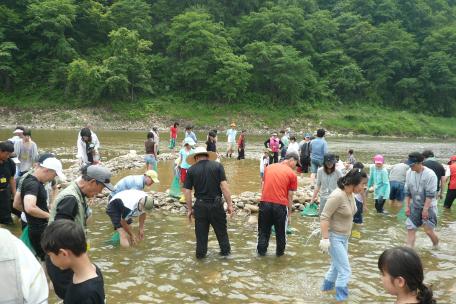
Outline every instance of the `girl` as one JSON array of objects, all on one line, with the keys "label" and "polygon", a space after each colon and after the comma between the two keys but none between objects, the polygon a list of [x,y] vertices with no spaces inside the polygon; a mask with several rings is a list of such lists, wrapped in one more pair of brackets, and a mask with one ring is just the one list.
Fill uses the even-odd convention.
[{"label": "girl", "polygon": [[77,142],[77,157],[79,160],[80,166],[82,167],[89,164],[98,164],[100,159],[98,150],[100,146],[99,140],[91,130],[87,127],[82,129],[81,129]]},{"label": "girl", "polygon": [[262,157],[260,160],[260,175],[262,182],[263,180],[265,168],[269,165],[270,150],[269,149],[265,149]]},{"label": "girl", "polygon": [[158,146],[155,140],[155,137],[154,132],[148,132],[147,136],[147,140],[144,142],[146,154],[145,158],[146,166],[147,170],[155,170],[157,173],[157,154]]},{"label": "girl", "polygon": [[375,166],[371,166],[370,171],[370,175],[368,183],[368,187],[370,191],[374,190],[375,207],[378,213],[385,213],[383,208],[386,199],[389,198],[390,190],[390,186],[388,174],[387,170],[383,167],[384,161],[384,157],[381,155],[375,155],[373,159]]},{"label": "girl", "polygon": [[313,196],[310,202],[316,202],[319,191],[320,193],[320,204],[319,215],[323,210],[328,197],[337,187],[337,182],[340,177],[342,177],[342,173],[335,168],[335,156],[332,154],[325,154],[324,157],[323,167],[319,168],[317,172],[317,181]]},{"label": "girl", "polygon": [[290,141],[287,150],[286,154],[290,153],[294,153],[299,155],[299,145],[296,141],[296,137],[294,136],[290,136]]},{"label": "girl", "polygon": [[242,130],[237,142],[238,148],[238,160],[245,159],[245,134],[246,130]]},{"label": "girl", "polygon": [[345,301],[348,297],[348,284],[351,272],[348,256],[348,240],[351,234],[353,216],[356,212],[356,207],[354,198],[354,194],[363,190],[367,182],[367,174],[358,169],[352,169],[344,176],[337,181],[338,188],[332,192],[329,196],[320,218],[320,222],[322,239],[320,242],[320,249],[325,253],[329,253],[331,257],[331,264],[330,268],[326,274],[321,290],[326,291],[336,288],[336,301]]},{"label": "girl", "polygon": [[195,143],[192,138],[187,137],[189,138],[185,138],[184,142],[184,146],[179,152],[179,158],[180,160],[178,165],[180,172],[180,180],[181,184],[183,184],[186,178],[187,171],[190,167],[191,165],[187,163],[187,156],[193,153],[193,147]]},{"label": "girl", "polygon": [[206,150],[208,151],[217,152],[216,145],[216,133],[215,133],[212,131],[211,130],[208,134],[207,140],[206,143]]},{"label": "girl", "polygon": [[[364,189],[360,192],[354,194],[355,202],[357,207],[357,211],[353,218],[353,222],[356,224],[362,224],[363,222],[363,211],[367,211],[367,207],[365,203],[363,203],[367,201],[366,198],[366,189]],[[353,164],[353,169],[357,169],[364,170],[364,165],[360,162],[355,162],[357,163]]]},{"label": "girl", "polygon": [[175,122],[170,128],[170,143],[168,147],[170,149],[174,151],[174,149],[176,145],[177,136],[179,123],[177,122]]},{"label": "girl", "polygon": [[437,302],[433,297],[432,290],[423,284],[424,277],[422,264],[420,258],[414,250],[408,247],[395,247],[397,248],[386,249],[380,256],[378,262],[378,267],[382,275],[382,282],[384,287],[389,294],[396,296],[396,304],[416,303],[425,304],[433,304]]}]

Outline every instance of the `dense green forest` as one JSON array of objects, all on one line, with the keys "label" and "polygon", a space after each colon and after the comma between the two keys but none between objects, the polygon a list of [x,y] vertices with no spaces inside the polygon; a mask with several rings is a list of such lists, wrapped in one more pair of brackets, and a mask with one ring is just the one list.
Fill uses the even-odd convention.
[{"label": "dense green forest", "polygon": [[344,104],[365,103],[446,116],[456,115],[456,0],[280,0],[272,1],[250,0],[14,0],[1,0],[0,5],[0,90],[7,94],[23,91],[58,91],[68,97],[94,101],[137,100],[142,97],[173,95],[209,102],[226,103],[249,102],[260,105],[264,102],[281,106],[294,106],[304,103],[323,102]]}]

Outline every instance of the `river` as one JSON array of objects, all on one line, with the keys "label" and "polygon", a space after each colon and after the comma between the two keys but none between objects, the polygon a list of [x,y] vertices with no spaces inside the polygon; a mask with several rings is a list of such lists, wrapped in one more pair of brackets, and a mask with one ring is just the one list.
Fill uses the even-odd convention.
[{"label": "river", "polygon": [[[103,272],[108,303],[335,303],[332,294],[323,294],[318,290],[329,265],[329,256],[323,255],[318,251],[318,237],[309,237],[319,225],[315,218],[304,218],[295,212],[292,216],[293,235],[289,235],[285,256],[278,258],[274,257],[275,241],[272,236],[268,257],[257,257],[255,252],[256,242],[256,225],[243,216],[235,216],[229,220],[229,232],[233,254],[228,258],[219,258],[217,241],[212,231],[209,240],[209,256],[201,262],[194,258],[195,240],[193,227],[185,217],[161,211],[151,212],[146,222],[146,240],[136,247],[128,249],[114,248],[106,243],[113,231],[109,220],[101,206],[95,206],[93,217],[88,230],[91,245],[90,256]],[[368,205],[370,209],[365,215],[365,224],[354,228],[361,236],[350,238],[349,253],[352,272],[349,303],[392,303],[394,299],[383,290],[377,265],[377,258],[384,249],[403,244],[406,236],[403,220],[395,216],[401,206],[385,206],[391,215],[387,216],[377,215],[373,210],[373,204],[369,200]],[[441,241],[440,249],[434,251],[423,231],[418,232],[416,249],[422,258],[425,270],[426,283],[432,284],[439,303],[456,303],[456,244],[453,239],[456,232],[455,211],[445,212],[440,209],[439,225],[437,231]],[[455,143],[438,140],[411,140],[375,138],[329,138],[328,143],[331,151],[340,154],[343,160],[348,149],[353,148],[358,159],[367,163],[376,152],[384,154],[388,164],[403,160],[409,152],[431,148],[441,161],[445,161],[455,150]],[[120,155],[129,150],[136,150],[142,154],[145,132],[127,131],[98,131],[98,135],[102,145],[101,153],[104,160]],[[34,130],[32,135],[41,150],[55,151],[69,167],[74,156],[77,131],[71,130]],[[259,191],[258,160],[237,161],[232,159],[223,161],[233,193],[239,194],[244,191]],[[159,164],[160,184],[152,187],[158,191],[164,191],[171,182],[171,161],[164,161]],[[259,152],[264,137],[252,136],[247,139],[247,152]],[[10,130],[0,130],[0,139],[10,138]],[[116,176],[116,180],[133,171],[122,171]],[[50,303],[57,303],[55,295],[51,292]],[[166,151],[166,142],[162,139],[161,150]],[[17,234],[21,233],[18,227],[12,230]],[[139,173],[143,170],[133,170]]]}]

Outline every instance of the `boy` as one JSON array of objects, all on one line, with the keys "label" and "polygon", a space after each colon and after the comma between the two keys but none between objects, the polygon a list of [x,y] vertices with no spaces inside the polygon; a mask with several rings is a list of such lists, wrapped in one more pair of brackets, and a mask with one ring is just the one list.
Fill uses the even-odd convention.
[{"label": "boy", "polygon": [[42,248],[49,256],[53,264],[62,269],[70,269],[74,272],[73,279],[67,289],[63,304],[89,303],[94,304],[101,304],[105,303],[104,283],[100,269],[95,265],[91,263],[87,253],[87,245],[84,231],[82,227],[73,221],[62,219],[51,223],[45,230],[42,236],[41,244]]}]

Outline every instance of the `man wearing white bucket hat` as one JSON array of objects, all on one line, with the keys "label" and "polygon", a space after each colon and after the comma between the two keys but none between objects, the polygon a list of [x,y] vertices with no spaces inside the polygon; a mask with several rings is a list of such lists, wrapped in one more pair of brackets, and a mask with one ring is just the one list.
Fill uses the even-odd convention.
[{"label": "man wearing white bucket hat", "polygon": [[41,163],[37,165],[34,172],[26,177],[22,183],[21,192],[21,197],[24,205],[24,209],[29,228],[29,237],[32,245],[39,258],[43,261],[45,256],[45,254],[40,245],[41,236],[44,230],[47,226],[50,215],[47,203],[47,192],[44,186],[44,184],[52,180],[57,176],[62,180],[65,180],[65,176],[62,171],[62,164],[56,157],[49,157]]},{"label": "man wearing white bucket hat", "polygon": [[[191,155],[187,156],[187,161],[191,166],[187,173],[187,177],[184,183],[184,192],[188,211],[187,212],[189,219],[194,215],[195,221],[196,249],[196,256],[198,259],[206,257],[207,251],[209,227],[212,226],[216,235],[220,248],[220,255],[225,256],[229,255],[231,251],[227,230],[227,222],[222,200],[222,193],[227,203],[227,210],[228,214],[233,214],[233,207],[229,187],[227,182],[223,165],[215,161],[217,158],[217,154],[207,150],[203,147],[197,147]],[[192,188],[194,188],[196,201],[192,210]]]}]

